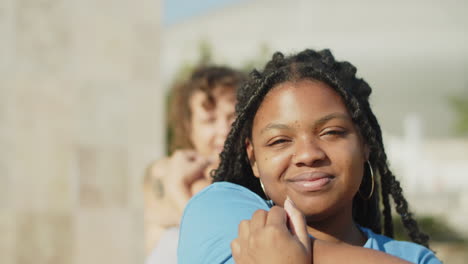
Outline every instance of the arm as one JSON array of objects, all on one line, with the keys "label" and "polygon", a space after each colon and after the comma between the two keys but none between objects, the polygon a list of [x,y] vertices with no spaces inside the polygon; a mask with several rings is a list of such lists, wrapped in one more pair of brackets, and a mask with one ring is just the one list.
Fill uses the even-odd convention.
[{"label": "arm", "polygon": [[178,263],[183,264],[220,263],[235,263],[232,258],[230,244],[232,240],[236,238],[239,223],[243,220],[250,219],[255,211],[259,209],[268,210],[269,208],[265,201],[257,195],[244,187],[234,184],[226,182],[217,182],[208,187],[191,199],[186,208],[181,222],[178,252]]},{"label": "arm", "polygon": [[146,247],[149,254],[159,240],[165,229],[174,226],[178,226],[185,205],[192,196],[192,189],[202,182],[206,182],[203,172],[209,163],[206,159],[198,155],[192,151],[178,151],[170,157],[155,162],[148,168],[146,173],[143,187],[145,207],[144,206],[146,237]]},{"label": "arm", "polygon": [[145,246],[148,254],[152,251],[162,235],[165,229],[171,226],[177,225],[179,214],[177,210],[169,210],[173,202],[164,194],[167,192],[162,180],[161,176],[164,172],[168,159],[166,158],[155,162],[149,166],[146,172],[143,188],[144,200],[144,212],[145,234]]},{"label": "arm", "polygon": [[356,246],[352,246],[345,244],[339,244],[318,240],[312,240],[313,256],[313,263],[318,263],[323,264],[332,263],[369,264],[373,264],[377,263],[382,264],[406,264],[411,263],[404,260],[376,250]]},{"label": "arm", "polygon": [[364,264],[368,263],[391,264],[407,264],[408,262],[393,256],[374,250],[360,247],[334,243],[312,239],[308,236],[305,219],[301,212],[296,208],[292,202],[288,199],[285,203],[285,209],[278,207],[273,207],[269,212],[258,210],[253,216],[251,220],[243,221],[239,227],[239,232],[238,237],[233,241],[231,245],[233,256],[236,262],[241,264],[266,263],[302,263],[304,264],[315,263],[325,264],[330,263],[349,263]]}]

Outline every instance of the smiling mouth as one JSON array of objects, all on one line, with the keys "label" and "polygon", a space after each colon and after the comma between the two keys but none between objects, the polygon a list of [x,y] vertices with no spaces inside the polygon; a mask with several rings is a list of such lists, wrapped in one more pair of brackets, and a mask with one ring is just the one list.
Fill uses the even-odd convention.
[{"label": "smiling mouth", "polygon": [[305,173],[302,173],[286,181],[292,186],[292,188],[299,192],[317,192],[322,190],[328,187],[330,183],[334,180],[334,176],[327,173],[319,172],[309,172]]}]

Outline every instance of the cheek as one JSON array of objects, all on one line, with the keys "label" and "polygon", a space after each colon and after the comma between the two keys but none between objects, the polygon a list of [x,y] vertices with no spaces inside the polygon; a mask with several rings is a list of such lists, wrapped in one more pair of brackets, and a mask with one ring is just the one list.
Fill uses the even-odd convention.
[{"label": "cheek", "polygon": [[198,140],[201,138],[210,138],[213,134],[214,129],[215,131],[215,127],[213,124],[209,123],[203,123],[200,121],[197,122],[199,123],[195,123],[192,127],[192,133],[191,131],[192,137],[193,139]]},{"label": "cheek", "polygon": [[350,180],[352,181],[354,189],[357,191],[362,181],[363,175],[363,162],[361,159],[357,159],[353,162],[352,171],[352,177]]},{"label": "cheek", "polygon": [[362,152],[360,148],[355,145],[350,145],[348,146],[343,146],[338,150],[336,150],[339,158],[336,162],[337,162],[344,175],[343,179],[346,183],[349,188],[349,190],[353,192],[357,191],[359,187],[362,180],[363,174],[363,165],[364,161],[362,157]]},{"label": "cheek", "polygon": [[284,178],[291,164],[291,154],[287,151],[282,151],[284,152],[273,153],[263,158],[263,163],[261,167],[260,173],[260,177],[264,183],[265,187],[268,191],[269,197],[277,204],[282,206],[287,194],[287,187],[284,182]]},{"label": "cheek", "polygon": [[[192,126],[191,135],[191,140],[196,150],[200,152],[204,152],[204,150],[210,147],[212,143],[212,140],[214,136],[214,132],[213,126],[212,126],[208,124],[199,124]],[[202,153],[205,154],[207,153]]]},{"label": "cheek", "polygon": [[265,184],[268,182],[270,183],[275,182],[281,180],[290,163],[290,157],[291,157],[290,153],[286,151],[279,152],[275,152],[271,152],[263,153],[257,159],[258,166],[260,177]]}]

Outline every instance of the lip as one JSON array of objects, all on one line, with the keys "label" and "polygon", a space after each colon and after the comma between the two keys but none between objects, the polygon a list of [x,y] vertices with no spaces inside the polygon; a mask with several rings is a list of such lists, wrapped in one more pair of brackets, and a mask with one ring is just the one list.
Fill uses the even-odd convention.
[{"label": "lip", "polygon": [[328,187],[331,182],[336,178],[332,175],[324,172],[305,172],[297,175],[291,178],[286,180],[290,185],[294,189],[299,192],[317,192],[322,190]]}]

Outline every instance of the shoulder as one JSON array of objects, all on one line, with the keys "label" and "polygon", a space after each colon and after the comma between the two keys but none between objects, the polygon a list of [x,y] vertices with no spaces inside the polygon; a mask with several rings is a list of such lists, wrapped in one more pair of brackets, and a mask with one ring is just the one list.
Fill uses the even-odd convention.
[{"label": "shoulder", "polygon": [[[223,204],[236,203],[241,203],[248,202],[266,204],[264,200],[259,196],[247,188],[240,185],[228,182],[217,182],[212,184],[200,192],[191,199],[187,208],[191,206],[196,206],[202,202],[204,206],[207,203]],[[213,199],[216,198],[222,198],[224,199]]]},{"label": "shoulder", "polygon": [[373,249],[381,251],[386,253],[403,259],[413,263],[424,264],[439,264],[442,262],[435,256],[434,252],[423,246],[412,242],[395,240],[386,236],[382,235],[376,234],[369,229],[361,227],[361,230],[366,233],[368,239],[364,247]]},{"label": "shoulder", "polygon": [[225,219],[227,222],[229,218],[237,219],[246,217],[250,218],[251,214],[249,213],[261,209],[268,210],[269,208],[265,200],[245,187],[235,184],[227,182],[218,182],[212,184],[197,194],[190,200],[185,209],[182,221],[186,223],[201,219],[207,221],[219,221],[216,219]]},{"label": "shoulder", "polygon": [[253,213],[259,209],[268,210],[269,208],[266,202],[259,196],[248,189],[239,185],[226,182],[220,182],[210,185],[192,198],[185,209],[180,228],[180,241],[178,251],[179,259],[180,263],[221,263],[230,259],[231,255],[230,245],[231,241],[237,237],[237,229],[240,222],[246,219],[250,219]]}]

